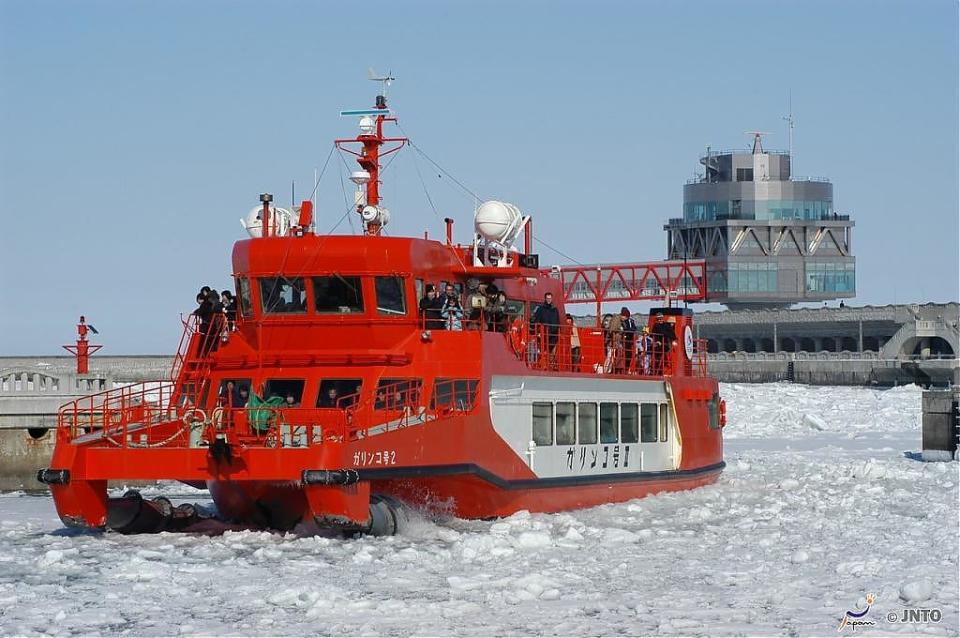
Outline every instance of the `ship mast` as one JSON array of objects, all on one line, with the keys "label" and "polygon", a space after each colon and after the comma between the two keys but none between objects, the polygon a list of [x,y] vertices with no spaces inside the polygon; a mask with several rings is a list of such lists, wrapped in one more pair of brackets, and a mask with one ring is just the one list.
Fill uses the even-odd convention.
[{"label": "ship mast", "polygon": [[[387,106],[386,96],[387,88],[394,79],[389,73],[385,76],[376,76],[371,69],[370,80],[380,82],[382,86],[372,109],[360,109],[341,111],[340,116],[359,116],[360,134],[354,139],[335,139],[336,147],[355,156],[361,170],[351,173],[350,178],[358,187],[355,200],[357,212],[364,223],[366,235],[378,236],[390,218],[389,211],[382,206],[379,192],[380,182],[381,158],[400,150],[408,141],[407,137],[385,137],[383,133],[384,122],[397,122]],[[359,152],[349,148],[348,144],[359,144],[361,148]],[[386,143],[397,144],[385,150],[380,149]]]}]

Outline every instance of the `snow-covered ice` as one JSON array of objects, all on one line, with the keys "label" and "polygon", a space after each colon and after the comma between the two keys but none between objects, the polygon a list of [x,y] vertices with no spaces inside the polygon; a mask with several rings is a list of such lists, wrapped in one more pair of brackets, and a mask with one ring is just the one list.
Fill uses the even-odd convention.
[{"label": "snow-covered ice", "polygon": [[[496,635],[835,635],[844,610],[862,609],[868,593],[877,597],[867,618],[877,624],[856,629],[857,635],[958,635],[958,464],[919,462],[920,391],[914,387],[886,390],[769,385],[722,385],[729,407],[725,474],[715,486],[585,510],[551,515],[521,513],[498,521],[431,520],[414,516],[399,537],[346,539],[231,531],[215,538],[169,534],[133,537],[73,533],[62,529],[49,498],[16,494],[0,499],[0,634],[5,635]],[[889,624],[885,615],[906,607],[940,608],[943,620],[926,624]],[[186,487],[180,493],[190,501],[203,497]]]}]

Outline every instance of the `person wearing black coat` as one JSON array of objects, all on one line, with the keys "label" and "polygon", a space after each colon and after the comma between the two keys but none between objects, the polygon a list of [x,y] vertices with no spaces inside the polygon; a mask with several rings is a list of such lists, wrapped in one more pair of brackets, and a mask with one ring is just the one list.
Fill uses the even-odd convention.
[{"label": "person wearing black coat", "polygon": [[425,296],[419,301],[419,308],[422,320],[426,329],[435,330],[445,330],[444,321],[441,315],[441,310],[443,305],[443,301],[437,294],[436,287],[432,284],[427,284],[425,291]]},{"label": "person wearing black coat", "polygon": [[233,332],[237,314],[237,300],[229,290],[223,290],[221,294],[224,313],[226,318],[228,330]]},{"label": "person wearing black coat", "polygon": [[558,308],[553,305],[553,297],[551,292],[544,295],[544,302],[537,308],[532,317],[531,324],[535,331],[542,326],[545,337],[545,345],[547,352],[549,364],[553,368],[556,364],[556,351],[559,338],[560,324],[560,314]]}]

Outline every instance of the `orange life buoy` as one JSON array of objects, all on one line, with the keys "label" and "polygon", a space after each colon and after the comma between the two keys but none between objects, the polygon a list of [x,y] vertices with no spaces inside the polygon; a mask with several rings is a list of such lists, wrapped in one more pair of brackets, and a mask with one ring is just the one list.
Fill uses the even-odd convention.
[{"label": "orange life buoy", "polygon": [[725,427],[727,421],[726,414],[726,403],[724,399],[721,399],[719,403],[719,422],[721,427]]},{"label": "orange life buoy", "polygon": [[509,335],[511,345],[514,351],[517,355],[523,357],[526,350],[527,340],[527,335],[524,329],[524,323],[522,319],[518,318],[513,321],[510,328]]}]

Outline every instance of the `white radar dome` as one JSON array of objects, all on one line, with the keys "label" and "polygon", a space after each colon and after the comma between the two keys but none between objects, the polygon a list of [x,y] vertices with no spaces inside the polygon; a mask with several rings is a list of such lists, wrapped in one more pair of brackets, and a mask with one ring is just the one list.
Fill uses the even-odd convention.
[{"label": "white radar dome", "polygon": [[494,200],[490,200],[480,205],[475,214],[475,231],[486,240],[506,244],[510,244],[515,237],[523,221],[522,213],[517,207],[511,204]]},{"label": "white radar dome", "polygon": [[[287,235],[292,225],[293,216],[289,210],[270,206],[270,214],[272,222],[273,235],[280,236]],[[241,224],[252,238],[259,238],[263,236],[263,222],[262,217],[263,209],[262,205],[252,208],[245,218],[240,220]]]}]

